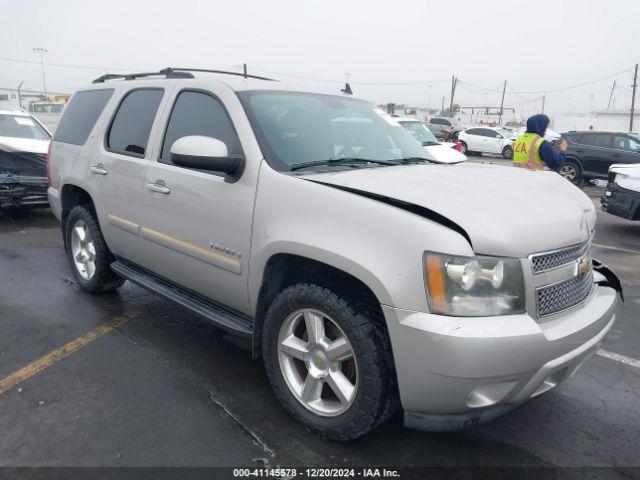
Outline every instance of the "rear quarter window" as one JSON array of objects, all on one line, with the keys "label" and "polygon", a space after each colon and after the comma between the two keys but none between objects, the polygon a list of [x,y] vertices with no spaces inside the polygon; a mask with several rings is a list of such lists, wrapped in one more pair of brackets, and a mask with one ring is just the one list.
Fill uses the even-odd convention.
[{"label": "rear quarter window", "polygon": [[67,106],[53,139],[55,141],[77,145],[83,145],[86,141],[89,135],[107,103],[113,94],[114,89],[103,89],[101,90],[80,91],[75,94]]}]

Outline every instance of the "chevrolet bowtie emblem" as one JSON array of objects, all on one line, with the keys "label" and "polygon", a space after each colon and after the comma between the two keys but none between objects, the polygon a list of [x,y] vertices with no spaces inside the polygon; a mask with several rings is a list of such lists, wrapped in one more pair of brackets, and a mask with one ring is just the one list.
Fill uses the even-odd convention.
[{"label": "chevrolet bowtie emblem", "polygon": [[577,276],[583,279],[588,275],[591,270],[592,264],[591,259],[585,256],[577,261]]}]

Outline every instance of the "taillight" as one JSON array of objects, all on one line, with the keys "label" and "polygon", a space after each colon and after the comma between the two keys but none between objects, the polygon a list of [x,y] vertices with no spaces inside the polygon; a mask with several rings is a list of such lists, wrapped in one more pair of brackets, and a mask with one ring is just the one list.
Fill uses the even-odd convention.
[{"label": "taillight", "polygon": [[51,186],[51,154],[52,142],[51,140],[48,146],[48,149],[46,157],[46,166],[47,174],[48,186]]},{"label": "taillight", "polygon": [[457,151],[462,152],[462,143],[460,141],[456,141],[455,147],[454,147]]}]

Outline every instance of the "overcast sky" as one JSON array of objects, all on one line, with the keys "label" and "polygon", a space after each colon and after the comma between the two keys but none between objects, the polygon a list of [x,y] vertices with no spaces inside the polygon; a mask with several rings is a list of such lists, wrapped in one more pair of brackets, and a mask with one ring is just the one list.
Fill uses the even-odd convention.
[{"label": "overcast sky", "polygon": [[[612,77],[571,91],[546,93],[547,111],[602,109],[606,108],[615,73],[619,71],[615,108],[629,108],[633,64],[640,60],[640,3],[636,0],[582,1],[461,0],[451,1],[373,1],[325,0],[213,1],[183,0],[170,2],[130,0],[0,0],[3,21],[0,30],[0,57],[32,61],[39,60],[32,47],[46,47],[45,70],[49,90],[70,91],[107,71],[158,69],[169,65],[231,69],[246,61],[250,71],[340,82],[348,77],[357,95],[382,103],[391,102],[419,105],[440,105],[443,95],[449,97],[452,74],[461,79],[455,101],[464,105],[499,104],[503,80],[509,83],[505,104],[528,112],[540,108],[542,93],[516,94],[510,92],[541,92]],[[0,86],[9,87],[25,79],[25,86],[42,88],[40,65],[0,60]],[[104,67],[100,70],[53,66],[46,63]]]}]

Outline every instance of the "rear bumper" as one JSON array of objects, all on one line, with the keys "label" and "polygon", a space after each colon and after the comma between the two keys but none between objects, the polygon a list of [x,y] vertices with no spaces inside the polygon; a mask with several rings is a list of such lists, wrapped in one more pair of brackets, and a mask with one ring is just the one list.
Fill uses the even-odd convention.
[{"label": "rear bumper", "polygon": [[478,318],[462,318],[442,316],[383,307],[390,333],[397,372],[400,395],[407,426],[430,430],[449,430],[461,428],[496,417],[555,387],[567,379],[595,352],[615,320],[616,290],[597,285],[588,300],[582,307],[566,313],[562,318],[540,324],[527,315]]},{"label": "rear bumper", "polygon": [[632,220],[637,218],[640,213],[640,192],[626,189],[621,187],[614,182],[608,182],[601,200],[602,210],[609,213],[623,218]]},{"label": "rear bumper", "polygon": [[47,187],[47,179],[43,177],[26,177],[10,175],[0,176],[0,208],[48,206]]}]

